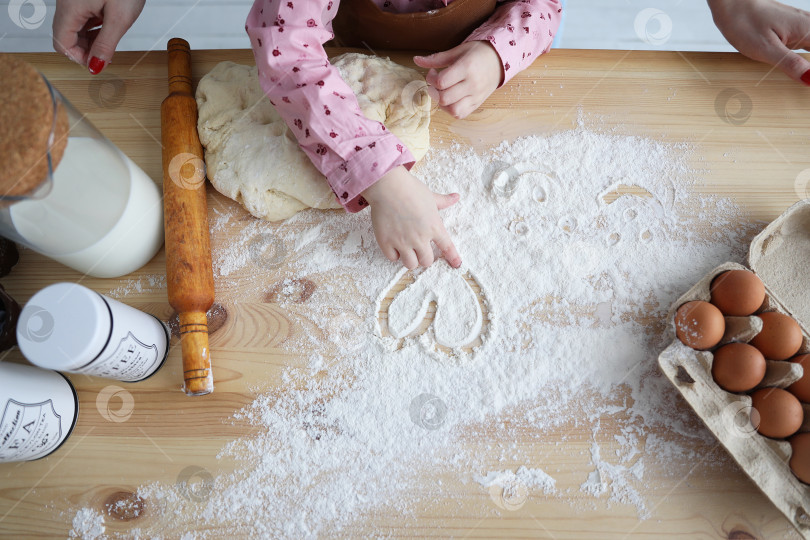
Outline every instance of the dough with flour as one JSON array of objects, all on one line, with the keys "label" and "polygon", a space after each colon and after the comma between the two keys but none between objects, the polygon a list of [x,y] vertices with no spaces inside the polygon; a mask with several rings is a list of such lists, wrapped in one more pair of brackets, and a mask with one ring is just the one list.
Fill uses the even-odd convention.
[{"label": "dough with flour", "polygon": [[[341,208],[326,180],[300,148],[292,132],[265,96],[260,86],[256,68],[223,61],[200,80],[196,93],[199,114],[198,132],[205,151],[207,176],[217,190],[243,205],[252,215],[271,221],[283,220],[306,208]],[[424,156],[429,146],[430,101],[423,78],[417,71],[397,64],[388,59],[354,53],[348,53],[331,60],[356,95],[363,113],[372,120],[380,121],[406,145],[417,160]]]}]

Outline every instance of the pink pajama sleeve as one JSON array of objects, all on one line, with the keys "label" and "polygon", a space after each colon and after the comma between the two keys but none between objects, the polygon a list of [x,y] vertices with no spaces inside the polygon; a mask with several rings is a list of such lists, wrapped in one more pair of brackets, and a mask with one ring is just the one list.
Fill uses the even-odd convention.
[{"label": "pink pajama sleeve", "polygon": [[516,0],[509,2],[504,2],[488,20],[471,34],[465,41],[489,41],[499,54],[504,72],[504,84],[521,71],[527,67],[540,55],[549,50],[560,23],[562,14],[562,6],[559,0]]},{"label": "pink pajama sleeve", "polygon": [[327,180],[338,199],[348,211],[359,211],[367,204],[360,193],[398,165],[412,166],[414,158],[404,144],[381,123],[367,119],[360,109],[355,95],[328,60],[322,44],[332,38],[331,22],[336,12],[338,2],[330,0],[256,0],[246,20],[246,30],[250,38],[263,91],[291,129],[303,150]]}]

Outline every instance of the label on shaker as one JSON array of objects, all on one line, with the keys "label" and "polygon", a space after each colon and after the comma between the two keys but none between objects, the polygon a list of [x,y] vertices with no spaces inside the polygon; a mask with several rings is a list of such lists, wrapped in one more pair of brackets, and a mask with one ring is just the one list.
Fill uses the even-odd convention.
[{"label": "label on shaker", "polygon": [[52,400],[36,403],[22,403],[10,398],[5,404],[0,421],[0,462],[30,460],[40,458],[52,452],[62,442],[62,419],[55,411]]},{"label": "label on shaker", "polygon": [[130,331],[127,335],[120,339],[116,345],[111,343],[105,350],[105,355],[76,372],[125,381],[136,381],[144,378],[151,374],[160,364],[163,358],[159,356],[158,346],[154,343],[146,344],[137,339]]},{"label": "label on shaker", "polygon": [[112,324],[110,336],[104,348],[91,362],[73,371],[80,373],[131,382],[138,381],[147,378],[160,368],[167,356],[169,336],[167,329],[157,318],[109,298],[100,295],[110,309]]}]

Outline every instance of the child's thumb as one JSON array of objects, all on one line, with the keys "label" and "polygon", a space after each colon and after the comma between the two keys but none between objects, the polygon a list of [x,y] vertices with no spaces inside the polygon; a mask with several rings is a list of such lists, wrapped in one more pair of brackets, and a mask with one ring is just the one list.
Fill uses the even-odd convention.
[{"label": "child's thumb", "polygon": [[118,44],[128,28],[126,24],[118,21],[113,17],[107,16],[98,34],[93,42],[88,55],[90,71],[95,74],[101,71],[106,63],[110,62]]},{"label": "child's thumb", "polygon": [[434,193],[434,198],[437,205],[437,209],[442,210],[449,207],[454,205],[459,201],[460,197],[459,193],[444,194]]},{"label": "child's thumb", "polygon": [[414,62],[419,66],[425,68],[443,68],[449,66],[454,62],[458,55],[456,48],[454,48],[449,50],[432,54],[428,56],[414,56]]}]

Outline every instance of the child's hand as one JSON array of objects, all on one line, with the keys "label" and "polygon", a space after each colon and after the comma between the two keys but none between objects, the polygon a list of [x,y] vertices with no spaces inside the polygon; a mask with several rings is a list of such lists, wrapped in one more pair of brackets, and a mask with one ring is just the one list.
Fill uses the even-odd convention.
[{"label": "child's hand", "polygon": [[752,59],[768,63],[781,69],[792,78],[810,85],[810,62],[791,50],[810,47],[810,13],[772,0],[708,0],[716,25],[730,43],[742,53]]},{"label": "child's hand", "polygon": [[426,267],[434,263],[434,255],[431,241],[435,242],[449,264],[455,268],[461,266],[461,259],[441,220],[438,211],[454,204],[459,200],[459,194],[442,195],[431,192],[421,181],[412,175],[402,166],[397,166],[363,192],[363,197],[370,203],[372,221],[377,241],[385,256],[393,261],[399,260],[409,269],[413,269],[420,265]]},{"label": "child's hand", "polygon": [[[447,51],[437,53],[424,57],[418,56],[414,57],[414,62],[421,67],[430,69],[426,77],[426,82],[438,90],[440,106],[456,118],[464,118],[477,109],[500,84],[503,79],[503,70],[500,58],[492,45],[486,41],[469,41]],[[437,72],[441,68],[446,68]]]},{"label": "child's hand", "polygon": [[[145,0],[57,0],[53,24],[53,46],[56,51],[66,55],[71,60],[87,67],[91,73],[98,74],[106,64],[110,62],[120,40],[142,11]],[[101,29],[94,29],[100,25]]]}]

